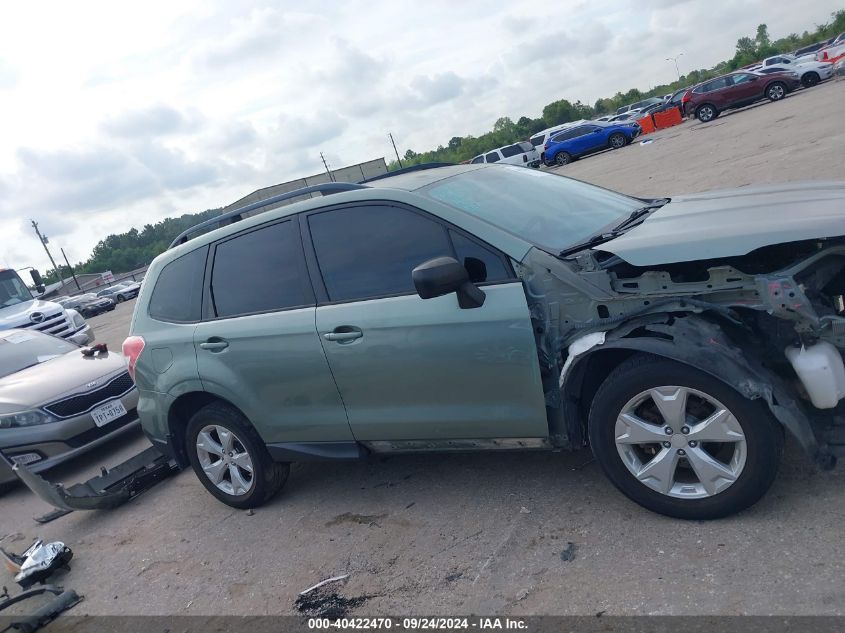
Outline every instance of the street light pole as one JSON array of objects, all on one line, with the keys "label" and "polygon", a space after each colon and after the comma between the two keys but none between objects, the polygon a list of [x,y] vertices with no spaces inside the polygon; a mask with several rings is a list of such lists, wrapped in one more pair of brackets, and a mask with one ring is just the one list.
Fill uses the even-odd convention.
[{"label": "street light pole", "polygon": [[392,133],[389,132],[388,135],[394,149],[400,169],[404,167],[403,166],[396,147],[393,137]]},{"label": "street light pole", "polygon": [[679,57],[684,55],[683,51],[676,56],[674,57],[668,57],[667,56],[666,61],[673,61],[675,65],[677,76],[678,74],[678,81],[682,80],[681,79],[681,75],[679,71],[678,63],[677,61]]}]

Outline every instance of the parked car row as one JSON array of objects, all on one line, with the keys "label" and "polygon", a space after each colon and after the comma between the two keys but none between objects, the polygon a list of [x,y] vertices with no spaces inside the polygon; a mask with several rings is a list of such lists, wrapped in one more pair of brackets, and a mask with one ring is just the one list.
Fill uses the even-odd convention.
[{"label": "parked car row", "polygon": [[55,301],[67,309],[73,309],[80,313],[83,317],[89,318],[115,309],[115,301],[107,297],[100,297],[93,293],[86,293],[81,295],[56,297]]}]

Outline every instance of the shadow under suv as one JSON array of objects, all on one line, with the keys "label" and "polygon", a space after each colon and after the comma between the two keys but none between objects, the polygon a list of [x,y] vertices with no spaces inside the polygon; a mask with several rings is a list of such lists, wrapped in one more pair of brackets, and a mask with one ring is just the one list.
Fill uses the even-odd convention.
[{"label": "shadow under suv", "polygon": [[[290,462],[319,459],[362,459],[372,454],[435,451],[592,449],[604,472],[623,493],[653,511],[684,518],[713,518],[739,511],[761,498],[776,476],[785,432],[793,435],[817,465],[829,469],[843,450],[845,311],[845,183],[804,183],[697,194],[669,199],[637,199],[557,175],[511,166],[467,165],[411,170],[363,185],[326,184],[271,198],[217,218],[209,233],[207,223],[185,233],[150,265],[123,349],[140,393],[138,411],[146,434],[162,451],[194,469],[201,482],[219,501],[245,509],[267,501],[286,482]],[[315,191],[329,194],[240,219],[257,207]]]}]

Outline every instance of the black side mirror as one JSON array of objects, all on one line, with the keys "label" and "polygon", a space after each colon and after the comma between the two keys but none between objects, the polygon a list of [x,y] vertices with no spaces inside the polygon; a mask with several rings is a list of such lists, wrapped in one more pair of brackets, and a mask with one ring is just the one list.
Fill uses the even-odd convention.
[{"label": "black side mirror", "polygon": [[483,305],[486,297],[485,293],[471,282],[469,273],[465,267],[452,257],[440,257],[424,262],[412,270],[412,278],[418,294],[423,300],[446,295],[453,292],[457,293],[459,307],[463,309],[476,308]]},{"label": "black side mirror", "polygon": [[33,268],[29,271],[36,289],[39,293],[43,293],[45,291],[45,287],[43,279],[39,271]]}]

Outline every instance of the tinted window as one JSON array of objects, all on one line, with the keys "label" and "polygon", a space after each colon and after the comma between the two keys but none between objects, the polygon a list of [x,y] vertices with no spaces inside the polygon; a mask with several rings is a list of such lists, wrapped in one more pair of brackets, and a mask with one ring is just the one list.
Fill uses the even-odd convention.
[{"label": "tinted window", "polygon": [[148,312],[150,317],[165,321],[188,322],[201,320],[201,301],[204,272],[208,247],[201,247],[165,265],[159,274],[150,298]]},{"label": "tinted window", "polygon": [[411,274],[413,268],[432,258],[452,255],[445,229],[437,223],[417,213],[404,209],[386,206],[361,206],[318,213],[308,216],[308,222],[321,274],[331,301],[344,301],[415,292]]},{"label": "tinted window", "polygon": [[545,137],[546,136],[542,134],[531,138],[530,141],[533,147],[537,147],[543,144]]},{"label": "tinted window", "polygon": [[517,144],[521,149],[524,152],[529,152],[533,150],[534,146],[529,142],[521,142]]},{"label": "tinted window", "polygon": [[586,135],[592,131],[595,127],[582,126],[577,128],[571,132],[571,136],[568,138],[575,138]]},{"label": "tinted window", "polygon": [[488,163],[493,163],[497,162],[501,158],[498,152],[494,151],[487,154],[486,153],[485,160]]},{"label": "tinted window", "polygon": [[485,161],[484,160],[483,156],[478,156],[474,158],[473,158],[471,162],[473,164],[482,163]]},{"label": "tinted window", "polygon": [[733,85],[739,85],[750,82],[754,76],[754,75],[744,73],[742,74],[732,75],[732,81]]},{"label": "tinted window", "polygon": [[[456,252],[458,261],[462,262],[470,273],[472,283],[493,282],[506,280],[512,277],[502,260],[496,253],[459,233],[450,230],[449,233]],[[476,262],[482,262],[482,267]],[[467,260],[478,260],[475,262]]]},{"label": "tinted window", "polygon": [[557,135],[552,138],[552,141],[557,142],[564,141],[574,137],[574,130],[570,130],[565,132],[564,132]]},{"label": "tinted window", "polygon": [[517,144],[505,147],[500,150],[502,154],[505,158],[511,157],[524,152],[524,150]]},{"label": "tinted window", "polygon": [[217,316],[223,317],[303,306],[314,303],[309,299],[301,261],[301,248],[297,225],[290,220],[243,234],[220,244],[216,247],[211,284],[212,294]]},{"label": "tinted window", "polygon": [[727,78],[723,77],[711,81],[706,83],[700,87],[699,92],[703,92],[705,93],[710,92],[721,89],[727,86]]}]

